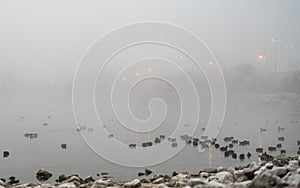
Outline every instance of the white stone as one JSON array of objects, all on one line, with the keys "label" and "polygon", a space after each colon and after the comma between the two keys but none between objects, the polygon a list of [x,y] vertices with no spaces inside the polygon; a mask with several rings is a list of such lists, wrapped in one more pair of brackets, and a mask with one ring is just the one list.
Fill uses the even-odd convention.
[{"label": "white stone", "polygon": [[153,181],[154,184],[160,184],[165,182],[164,178],[162,177],[159,178]]},{"label": "white stone", "polygon": [[69,183],[65,183],[58,185],[60,186],[56,186],[59,188],[76,188],[76,185],[72,182],[67,182]]},{"label": "white stone", "polygon": [[125,183],[124,186],[125,188],[129,188],[140,187],[141,185],[141,183],[139,179],[134,179],[133,181]]},{"label": "white stone", "polygon": [[230,172],[224,171],[222,172],[218,172],[216,175],[216,179],[217,177],[218,182],[226,184],[232,183],[234,180],[233,176]]},{"label": "white stone", "polygon": [[91,188],[100,188],[104,187],[113,186],[113,182],[111,180],[107,180],[99,179],[100,180],[96,180],[93,184]]}]

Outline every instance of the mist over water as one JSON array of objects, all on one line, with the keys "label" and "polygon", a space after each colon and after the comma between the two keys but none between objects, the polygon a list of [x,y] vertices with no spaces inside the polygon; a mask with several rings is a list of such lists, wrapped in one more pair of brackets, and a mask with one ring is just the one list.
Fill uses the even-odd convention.
[{"label": "mist over water", "polygon": [[[50,1],[42,3],[34,0],[25,2],[15,1],[1,1],[0,6],[0,94],[0,152],[9,151],[9,158],[0,157],[0,177],[15,176],[26,182],[36,181],[34,174],[40,168],[49,169],[56,177],[61,174],[95,175],[100,172],[108,172],[114,180],[121,181],[136,178],[139,171],[147,167],[152,169],[156,174],[187,171],[197,174],[201,168],[222,166],[227,167],[247,164],[253,161],[259,161],[258,154],[254,151],[258,147],[276,146],[279,137],[286,137],[282,144],[288,156],[297,156],[300,125],[300,58],[299,54],[300,38],[299,10],[300,3],[296,1],[252,1],[242,3],[238,1],[222,2],[211,1],[195,2],[170,1],[128,2],[104,1],[96,2]],[[225,158],[222,152],[212,147],[205,151],[184,142],[179,136],[185,134],[199,138],[208,134],[217,139],[221,146],[228,144],[222,139],[227,136],[233,136],[240,141],[249,140],[251,144],[243,147],[236,145],[232,148],[239,154],[251,152],[253,157],[244,160]],[[145,44],[133,46],[116,55],[106,64],[104,63],[113,53],[117,45],[124,46],[130,41],[145,40]],[[189,50],[186,54],[170,45],[150,43],[147,37],[164,40],[170,40],[170,44],[178,44],[182,49]],[[142,147],[142,143],[153,141],[160,135],[165,135],[166,139],[161,144],[156,144],[146,149]],[[144,166],[135,167],[123,165],[136,160],[134,156],[140,156]],[[223,121],[216,125],[218,132],[213,132],[208,125],[219,118]],[[212,112],[222,116],[223,102],[225,111],[224,117],[210,118]],[[173,147],[167,137],[176,138],[177,147]],[[192,33],[206,41],[198,44]],[[169,23],[158,27],[150,27],[160,22]],[[137,144],[135,149],[128,148],[128,144]],[[24,136],[29,133],[38,134],[36,137]],[[140,25],[131,23],[143,23],[149,21],[156,21]],[[122,145],[122,149],[116,149],[115,145]],[[146,153],[138,155],[141,148]],[[188,55],[195,55],[195,62]],[[175,155],[167,157],[167,151]],[[271,154],[281,154],[278,150]],[[175,131],[178,126],[179,134]],[[109,156],[115,161],[110,161]]]}]

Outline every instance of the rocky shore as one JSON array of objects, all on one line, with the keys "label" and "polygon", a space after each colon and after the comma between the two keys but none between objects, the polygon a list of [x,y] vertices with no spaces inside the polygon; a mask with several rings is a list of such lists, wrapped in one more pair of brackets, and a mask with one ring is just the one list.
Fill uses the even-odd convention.
[{"label": "rocky shore", "polygon": [[[60,175],[56,180],[57,183],[53,184],[46,183],[46,181],[52,177],[52,174],[46,170],[41,169],[36,172],[36,177],[41,183],[22,183],[14,177],[11,177],[7,179],[1,178],[0,181],[0,188],[25,188],[29,187],[38,188],[93,188],[116,187],[124,188],[151,187],[163,188],[172,187],[216,188],[225,188],[229,187],[236,188],[252,188],[285,187],[289,188],[294,187],[300,187],[300,156],[294,157],[289,157],[282,155],[278,156],[274,156],[264,153],[260,156],[261,162],[259,163],[253,162],[245,166],[234,167],[226,168],[222,167],[202,169],[198,174],[190,174],[186,172],[179,173],[175,172],[169,175],[153,175],[151,178],[149,174],[146,178],[140,179],[136,179],[126,182],[113,182],[107,174],[103,173],[100,179],[95,179],[90,176],[83,179],[77,175]],[[148,173],[152,172],[148,168]]]}]

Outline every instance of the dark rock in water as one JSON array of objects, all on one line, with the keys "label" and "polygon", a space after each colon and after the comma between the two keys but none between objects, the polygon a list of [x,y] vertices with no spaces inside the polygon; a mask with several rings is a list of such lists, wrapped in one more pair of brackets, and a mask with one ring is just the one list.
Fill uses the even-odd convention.
[{"label": "dark rock in water", "polygon": [[198,146],[198,141],[194,140],[193,140],[192,144],[193,142],[193,146]]},{"label": "dark rock in water", "polygon": [[250,188],[277,188],[281,187],[282,182],[280,178],[275,175],[272,175],[268,173],[264,173],[257,175],[250,184],[249,187]]},{"label": "dark rock in water", "polygon": [[281,148],[282,146],[281,142],[280,144],[279,142],[276,146],[277,148]]},{"label": "dark rock in water", "polygon": [[145,175],[147,176],[151,174],[152,172],[152,170],[146,168],[145,171]]},{"label": "dark rock in water", "polygon": [[63,149],[67,149],[67,144],[61,144],[61,148]]},{"label": "dark rock in water", "polygon": [[9,151],[3,151],[3,158],[7,158],[10,154]]},{"label": "dark rock in water", "polygon": [[143,176],[146,174],[142,172],[138,172],[138,177]]},{"label": "dark rock in water", "polygon": [[263,154],[259,155],[260,159],[263,161],[271,161],[275,158],[273,156],[268,154],[265,152]]},{"label": "dark rock in water", "polygon": [[217,143],[215,145],[216,150],[217,149],[221,146]]},{"label": "dark rock in water", "polygon": [[288,165],[289,163],[289,158],[283,155],[278,156],[274,157],[273,162],[274,165],[281,167],[285,165]]},{"label": "dark rock in water", "polygon": [[41,169],[39,170],[38,170],[36,174],[36,178],[40,181],[46,181],[53,176],[52,175],[52,174],[46,170],[42,169]]},{"label": "dark rock in water", "polygon": [[238,140],[232,140],[232,144],[238,144]]},{"label": "dark rock in water", "polygon": [[283,137],[278,137],[278,141],[284,141],[286,139]]},{"label": "dark rock in water", "polygon": [[229,144],[229,146],[228,144],[229,148],[233,148],[233,144]]}]

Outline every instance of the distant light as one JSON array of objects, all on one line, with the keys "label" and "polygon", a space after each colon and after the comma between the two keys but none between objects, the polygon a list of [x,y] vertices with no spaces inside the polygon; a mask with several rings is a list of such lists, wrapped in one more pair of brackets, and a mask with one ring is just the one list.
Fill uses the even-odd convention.
[{"label": "distant light", "polygon": [[151,72],[153,70],[150,68],[148,68],[148,72]]},{"label": "distant light", "polygon": [[259,55],[259,59],[263,59],[263,55]]},{"label": "distant light", "polygon": [[137,76],[138,76],[141,74],[139,73],[134,74]]},{"label": "distant light", "polygon": [[180,59],[183,59],[183,56],[179,56]]},{"label": "distant light", "polygon": [[124,81],[127,79],[124,77],[121,79]]},{"label": "distant light", "polygon": [[211,65],[214,63],[211,61],[208,63]]}]

